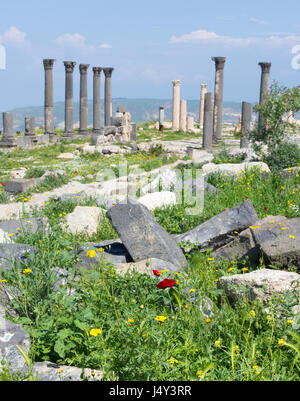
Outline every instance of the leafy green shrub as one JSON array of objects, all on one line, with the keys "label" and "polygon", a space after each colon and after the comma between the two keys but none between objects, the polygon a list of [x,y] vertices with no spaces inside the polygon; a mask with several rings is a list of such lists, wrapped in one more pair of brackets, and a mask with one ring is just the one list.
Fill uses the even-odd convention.
[{"label": "leafy green shrub", "polygon": [[39,178],[43,176],[45,172],[45,170],[40,168],[36,168],[30,167],[26,172],[25,177],[26,179],[35,178]]},{"label": "leafy green shrub", "polygon": [[300,164],[300,149],[297,144],[285,142],[279,144],[275,147],[270,147],[268,155],[264,155],[263,161],[269,166],[272,171],[278,171],[290,167],[294,167]]}]

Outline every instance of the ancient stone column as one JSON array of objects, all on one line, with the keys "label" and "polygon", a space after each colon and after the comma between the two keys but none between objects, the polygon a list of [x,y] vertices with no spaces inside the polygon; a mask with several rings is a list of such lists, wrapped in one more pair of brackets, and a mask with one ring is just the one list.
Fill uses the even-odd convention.
[{"label": "ancient stone column", "polygon": [[202,84],[201,87],[200,108],[199,113],[199,124],[200,128],[203,127],[204,115],[204,108],[205,96],[207,92],[207,84]]},{"label": "ancient stone column", "polygon": [[[270,74],[271,64],[270,62],[260,62],[259,65],[260,66],[262,71],[261,74],[260,96],[260,104],[262,104],[263,103],[265,98],[269,91]],[[263,117],[260,113],[259,116],[259,125],[263,124]]]},{"label": "ancient stone column", "polygon": [[251,129],[252,111],[252,107],[251,103],[243,102],[242,103],[242,112],[241,125],[242,135],[240,143],[240,148],[244,148],[249,146],[249,136],[248,136]]},{"label": "ancient stone column", "polygon": [[187,101],[185,100],[181,100],[180,103],[180,125],[179,127],[181,131],[186,132],[187,128]]},{"label": "ancient stone column", "polygon": [[173,82],[172,80],[173,88],[173,100],[172,119],[172,130],[177,131],[175,130],[179,130],[180,124],[180,87],[181,81],[179,80],[174,80]]},{"label": "ancient stone column", "polygon": [[209,92],[205,94],[204,111],[203,132],[203,148],[205,149],[209,149],[212,147],[213,139],[213,134],[214,112],[214,100],[215,96],[213,92]]},{"label": "ancient stone column", "polygon": [[65,80],[65,131],[63,135],[65,137],[71,137],[74,135],[73,120],[73,106],[74,102],[73,97],[73,73],[76,62],[68,61],[64,61],[66,77]]},{"label": "ancient stone column", "polygon": [[3,131],[2,138],[0,144],[0,146],[6,147],[10,147],[17,146],[17,144],[13,130],[13,114],[10,112],[3,112]]},{"label": "ancient stone column", "polygon": [[194,129],[194,117],[190,116],[188,117],[187,118],[187,130],[188,132],[192,132]]},{"label": "ancient stone column", "polygon": [[163,131],[164,123],[164,109],[165,108],[161,107],[159,109],[159,131]]},{"label": "ancient stone column", "polygon": [[25,117],[25,131],[24,135],[28,137],[35,137],[35,117],[33,116],[28,116],[30,117]]},{"label": "ancient stone column", "polygon": [[291,111],[289,111],[287,115],[287,119],[288,123],[293,124],[294,120],[293,113],[292,109]]},{"label": "ancient stone column", "polygon": [[53,99],[53,66],[56,59],[44,59],[43,61],[45,73],[45,80],[44,103],[44,128],[45,134],[48,134],[53,137],[54,135],[54,122]]},{"label": "ancient stone column", "polygon": [[216,71],[215,76],[215,83],[214,116],[214,128],[213,143],[219,143],[222,139],[222,133],[223,111],[223,96],[224,74],[224,67],[226,59],[225,57],[212,57],[212,59],[215,63],[215,67]]},{"label": "ancient stone column", "polygon": [[101,74],[102,68],[100,67],[93,67],[93,74],[94,72],[93,81],[93,133],[97,134],[100,130],[101,126],[101,98],[100,94]]},{"label": "ancient stone column", "polygon": [[105,122],[105,126],[107,126],[111,125],[112,109],[112,100],[111,83],[111,79],[112,73],[114,70],[114,68],[103,68],[103,71],[105,75],[105,102],[104,106]]},{"label": "ancient stone column", "polygon": [[79,65],[80,75],[80,119],[79,134],[83,135],[87,135],[88,134],[88,130],[87,126],[88,122],[88,104],[87,83],[87,71],[89,67],[89,64],[81,64]]}]

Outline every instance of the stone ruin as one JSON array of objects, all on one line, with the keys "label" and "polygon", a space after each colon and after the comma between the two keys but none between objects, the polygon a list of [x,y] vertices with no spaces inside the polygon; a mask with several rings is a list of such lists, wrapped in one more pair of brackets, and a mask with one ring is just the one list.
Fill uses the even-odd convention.
[{"label": "stone ruin", "polygon": [[131,114],[126,111],[125,107],[118,107],[115,116],[110,118],[111,125],[101,127],[98,133],[92,135],[92,145],[96,145],[116,142],[121,143],[125,143],[131,141],[136,141],[136,124],[131,122]]}]

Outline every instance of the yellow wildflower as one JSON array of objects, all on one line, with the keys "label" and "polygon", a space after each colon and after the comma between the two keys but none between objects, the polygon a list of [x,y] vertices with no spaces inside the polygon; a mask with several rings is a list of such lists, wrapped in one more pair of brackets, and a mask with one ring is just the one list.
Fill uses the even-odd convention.
[{"label": "yellow wildflower", "polygon": [[158,316],[154,319],[157,321],[161,322],[165,322],[167,319],[167,317],[163,316]]},{"label": "yellow wildflower", "polygon": [[278,346],[281,347],[285,345],[286,344],[285,340],[281,339],[278,341]]},{"label": "yellow wildflower", "polygon": [[86,257],[94,258],[96,255],[96,251],[95,250],[91,250],[87,252]]},{"label": "yellow wildflower", "polygon": [[91,329],[90,331],[90,335],[96,337],[100,334],[102,334],[102,330],[100,329]]},{"label": "yellow wildflower", "polygon": [[24,274],[28,274],[32,272],[32,269],[26,268],[28,269],[25,269],[21,272]]}]

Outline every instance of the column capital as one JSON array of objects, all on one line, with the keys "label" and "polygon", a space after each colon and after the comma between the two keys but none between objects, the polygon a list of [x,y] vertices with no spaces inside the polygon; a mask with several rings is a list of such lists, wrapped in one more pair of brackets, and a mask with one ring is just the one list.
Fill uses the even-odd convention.
[{"label": "column capital", "polygon": [[102,68],[100,67],[93,67],[94,76],[95,75],[100,75],[102,70]]},{"label": "column capital", "polygon": [[57,60],[53,59],[43,59],[44,69],[46,70],[50,70],[53,68],[54,62]]},{"label": "column capital", "polygon": [[272,63],[270,62],[259,62],[258,65],[262,68],[262,72],[267,73],[269,73],[271,68]]},{"label": "column capital", "polygon": [[214,61],[215,62],[216,70],[220,70],[224,69],[224,66],[226,61],[226,57],[212,57],[212,61]]},{"label": "column capital", "polygon": [[174,87],[179,86],[180,86],[181,82],[180,80],[173,80],[172,83]]},{"label": "column capital", "polygon": [[73,73],[75,65],[78,63],[70,61],[69,61],[65,61],[63,62],[65,67],[66,72]]},{"label": "column capital", "polygon": [[112,75],[113,70],[114,72],[114,68],[103,68],[103,71],[106,78],[110,78]]},{"label": "column capital", "polygon": [[79,66],[80,74],[87,74],[87,71],[90,65],[88,64],[80,64]]},{"label": "column capital", "polygon": [[208,84],[201,84],[201,88],[204,89],[206,89],[208,86]]}]

